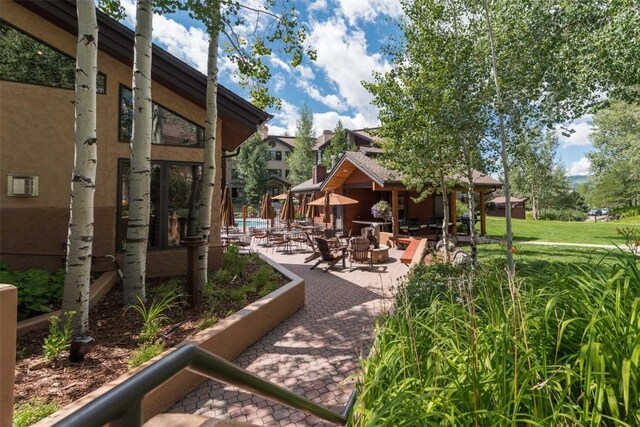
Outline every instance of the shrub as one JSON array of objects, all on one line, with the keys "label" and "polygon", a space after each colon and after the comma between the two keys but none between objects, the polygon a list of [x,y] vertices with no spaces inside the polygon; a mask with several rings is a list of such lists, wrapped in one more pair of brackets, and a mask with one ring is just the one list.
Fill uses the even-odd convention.
[{"label": "shrub", "polygon": [[61,302],[64,281],[64,270],[53,273],[40,269],[32,269],[24,271],[10,271],[2,264],[0,264],[0,283],[6,283],[14,285],[17,289],[18,293],[18,320],[22,320],[35,315],[52,311],[52,305]]},{"label": "shrub", "polygon": [[200,322],[198,326],[198,330],[203,330],[211,327],[216,324],[219,320],[217,316],[216,315],[212,313],[208,313]]},{"label": "shrub", "polygon": [[152,342],[144,342],[139,348],[132,352],[129,361],[129,366],[131,369],[135,368],[139,366],[158,355],[162,353],[165,349],[165,345],[160,342],[150,343]]},{"label": "shrub", "polygon": [[54,402],[47,402],[35,399],[33,400],[16,406],[13,416],[13,423],[14,427],[28,427],[45,418],[58,410],[58,404]]},{"label": "shrub", "polygon": [[546,209],[541,211],[540,215],[540,219],[543,220],[571,221],[584,221],[587,219],[588,215],[584,212],[578,210],[566,209]]},{"label": "shrub", "polygon": [[165,312],[179,308],[180,304],[179,300],[183,294],[168,293],[159,298],[155,297],[148,308],[138,296],[138,303],[127,308],[131,308],[137,312],[142,317],[143,325],[138,338],[139,342],[146,343],[154,341],[159,335],[162,324],[170,320]]},{"label": "shrub", "polygon": [[71,324],[75,312],[71,311],[64,314],[65,319],[60,327],[59,324],[61,319],[57,316],[51,316],[49,332],[48,336],[45,338],[43,346],[43,355],[47,362],[52,362],[56,360],[62,351],[66,350],[71,345],[72,335]]},{"label": "shrub", "polygon": [[356,425],[640,425],[640,260],[628,252],[620,251],[613,265],[597,263],[581,267],[562,265],[531,278],[523,276],[510,280],[502,269],[488,268],[478,271],[457,271],[441,266],[415,269],[400,290],[396,312],[379,324],[374,348],[363,364],[363,381],[352,422]]},{"label": "shrub", "polygon": [[261,296],[265,296],[279,287],[279,282],[280,276],[268,265],[262,265],[259,269],[255,271],[250,282],[254,285],[254,289],[258,289]]}]

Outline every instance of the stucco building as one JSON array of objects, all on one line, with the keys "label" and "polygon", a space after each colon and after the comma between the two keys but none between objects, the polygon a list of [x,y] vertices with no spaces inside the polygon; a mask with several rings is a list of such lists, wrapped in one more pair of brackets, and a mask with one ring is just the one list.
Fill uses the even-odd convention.
[{"label": "stucco building", "polygon": [[[69,194],[74,152],[74,74],[77,24],[75,2],[71,0],[47,1],[18,1],[2,0],[0,10],[2,64],[0,70],[0,115],[2,122],[0,129],[0,259],[13,270],[36,267],[54,269],[63,267],[69,215]],[[148,264],[148,276],[174,274],[185,267],[185,250],[178,247],[188,209],[192,183],[203,161],[203,129],[205,118],[206,76],[154,45],[152,70],[155,125],[152,152],[151,207]],[[131,129],[131,91],[133,48],[133,31],[102,13],[98,13],[99,32],[97,113],[98,159],[95,200],[94,256],[96,269],[100,269],[106,255],[122,254],[127,219],[128,197],[127,187],[129,144]],[[222,150],[232,151],[269,119],[269,115],[220,85],[218,91],[219,114],[218,139]],[[220,249],[214,236],[210,253],[212,262],[219,258]],[[214,231],[220,224],[215,207],[212,217]],[[221,151],[216,155],[221,165]]]}]

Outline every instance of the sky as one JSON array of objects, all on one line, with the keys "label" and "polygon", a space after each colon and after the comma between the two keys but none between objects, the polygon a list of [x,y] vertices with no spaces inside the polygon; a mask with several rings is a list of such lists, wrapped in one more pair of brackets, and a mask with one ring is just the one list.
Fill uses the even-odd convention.
[{"label": "sky", "polygon": [[[284,57],[273,54],[266,60],[273,74],[269,86],[271,93],[281,99],[281,110],[267,109],[274,117],[268,124],[270,135],[294,135],[300,108],[306,103],[314,114],[315,134],[334,129],[339,118],[348,130],[378,126],[377,109],[369,103],[373,98],[362,85],[361,81],[373,81],[373,72],[385,72],[391,69],[390,59],[382,53],[382,48],[401,35],[395,24],[402,14],[400,0],[293,0],[298,15],[308,34],[308,41],[318,54],[315,62],[306,60],[294,69]],[[154,17],[153,30],[154,42],[201,72],[206,73],[208,38],[203,25],[182,13]],[[592,131],[591,116],[585,116],[565,126],[576,131],[569,137],[559,136],[558,160],[564,164],[569,175],[584,175],[588,173],[589,162],[584,155],[592,146],[588,136]],[[219,79],[221,84],[246,98],[247,94],[238,84],[237,69],[231,62],[222,58],[219,65]],[[120,0],[127,13],[126,25],[132,27],[135,14],[134,0]]]}]

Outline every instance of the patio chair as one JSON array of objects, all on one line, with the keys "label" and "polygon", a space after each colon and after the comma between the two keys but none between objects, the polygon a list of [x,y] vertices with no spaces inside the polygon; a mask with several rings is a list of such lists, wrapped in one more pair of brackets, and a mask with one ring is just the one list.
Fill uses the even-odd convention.
[{"label": "patio chair", "polygon": [[304,233],[306,237],[308,246],[312,249],[312,254],[305,258],[304,263],[306,263],[316,258],[320,257],[320,253],[316,246],[316,245],[314,241],[308,233]]},{"label": "patio chair", "polygon": [[315,265],[311,267],[311,270],[315,269],[318,265],[324,262],[328,264],[328,267],[324,270],[327,271],[341,260],[342,260],[343,268],[346,268],[346,264],[345,260],[346,254],[346,246],[338,246],[331,248],[327,240],[322,238],[316,237],[315,239],[320,255],[320,260],[317,261]]},{"label": "patio chair", "polygon": [[365,237],[358,237],[350,240],[349,245],[349,251],[350,271],[353,271],[353,262],[368,263],[370,272],[372,268],[372,261],[370,245],[370,240]]},{"label": "patio chair", "polygon": [[334,229],[325,229],[323,232],[325,239],[329,239],[335,237],[336,235],[336,230]]},{"label": "patio chair", "polygon": [[252,235],[256,242],[256,244],[267,241],[268,243],[268,233],[266,229],[258,229],[254,227],[250,227],[249,231],[251,236]]}]

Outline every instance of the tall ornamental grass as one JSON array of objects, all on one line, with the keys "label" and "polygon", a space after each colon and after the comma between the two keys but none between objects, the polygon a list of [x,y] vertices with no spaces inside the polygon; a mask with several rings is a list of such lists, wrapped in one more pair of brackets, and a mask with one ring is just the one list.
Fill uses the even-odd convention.
[{"label": "tall ornamental grass", "polygon": [[637,257],[620,250],[613,265],[595,263],[582,266],[555,265],[543,271],[530,271],[511,280],[499,266],[487,266],[475,272],[461,270],[447,265],[421,266],[415,269],[398,293],[395,312],[379,323],[375,345],[369,357],[363,361],[362,383],[351,424],[361,426],[412,426],[431,425],[490,426],[499,425],[562,426],[589,425],[640,426],[640,275]]}]

